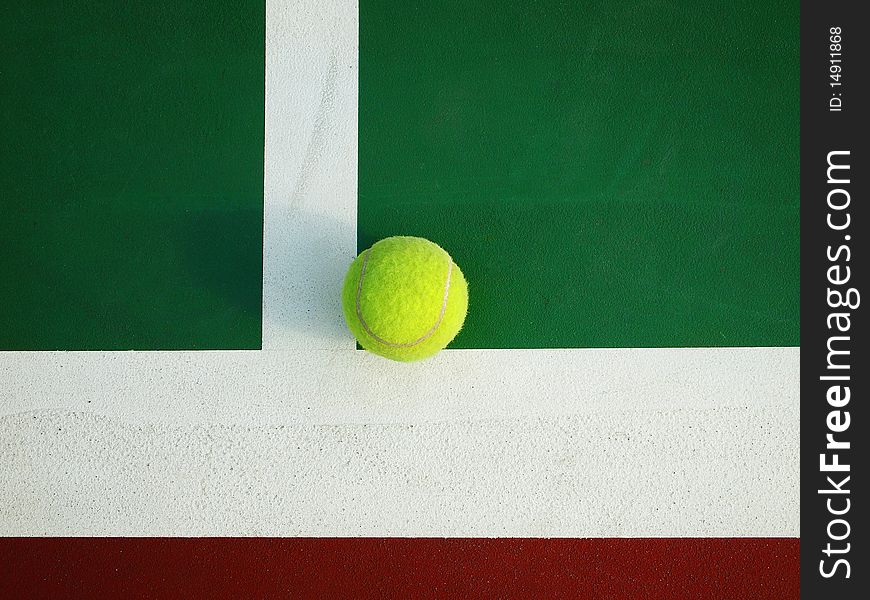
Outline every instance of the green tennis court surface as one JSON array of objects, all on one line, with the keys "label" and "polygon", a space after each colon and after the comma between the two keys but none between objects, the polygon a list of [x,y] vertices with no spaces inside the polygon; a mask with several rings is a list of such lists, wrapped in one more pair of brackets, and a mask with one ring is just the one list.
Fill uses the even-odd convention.
[{"label": "green tennis court surface", "polygon": [[70,2],[14,3],[0,9],[0,128],[3,132],[0,159],[0,350],[224,348],[260,348],[261,336],[264,78],[264,5],[260,3],[150,1],[133,5],[75,0]]},{"label": "green tennis court surface", "polygon": [[[468,277],[471,299],[468,319],[453,348],[773,346],[798,346],[798,6],[788,2],[719,2],[690,8],[654,2],[389,2],[362,0],[359,7],[359,69],[358,246],[395,234],[427,236],[449,250]],[[260,348],[262,331],[264,80],[264,5],[215,1],[193,8],[166,1],[110,9],[79,1],[43,8],[28,3],[5,9],[0,22],[1,83],[4,90],[0,118],[4,132],[0,165],[0,349],[79,349]]]},{"label": "green tennis court surface", "polygon": [[359,247],[396,233],[427,236],[450,250],[469,278],[471,302],[467,323],[453,347],[791,346],[799,344],[798,5],[792,2],[716,2],[703,4],[644,2],[498,2],[486,0],[441,3],[364,0],[360,3]]}]

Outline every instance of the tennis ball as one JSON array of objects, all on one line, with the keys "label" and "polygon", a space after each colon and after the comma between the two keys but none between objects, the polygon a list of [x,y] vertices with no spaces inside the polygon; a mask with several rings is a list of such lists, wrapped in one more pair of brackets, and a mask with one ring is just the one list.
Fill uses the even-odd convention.
[{"label": "tennis ball", "polygon": [[445,347],[461,329],[467,312],[468,291],[466,281],[460,269],[445,250],[436,244],[423,238],[398,236],[383,239],[359,255],[351,265],[344,282],[342,297],[343,312],[348,326],[362,347],[376,354],[393,360],[409,362],[430,357]]}]

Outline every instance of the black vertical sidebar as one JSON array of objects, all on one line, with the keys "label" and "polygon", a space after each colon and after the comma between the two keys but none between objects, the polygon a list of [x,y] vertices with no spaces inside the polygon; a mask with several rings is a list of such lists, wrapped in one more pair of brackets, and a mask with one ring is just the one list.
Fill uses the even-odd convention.
[{"label": "black vertical sidebar", "polygon": [[866,239],[870,234],[868,211],[868,149],[866,112],[870,110],[865,81],[870,65],[867,40],[870,35],[870,23],[858,16],[858,2],[814,1],[801,2],[801,99],[801,495],[801,589],[805,598],[866,598],[870,590],[870,562],[867,550],[868,473],[865,467],[868,448],[867,408],[870,373],[867,321],[864,292],[870,293],[864,285],[870,262]]}]

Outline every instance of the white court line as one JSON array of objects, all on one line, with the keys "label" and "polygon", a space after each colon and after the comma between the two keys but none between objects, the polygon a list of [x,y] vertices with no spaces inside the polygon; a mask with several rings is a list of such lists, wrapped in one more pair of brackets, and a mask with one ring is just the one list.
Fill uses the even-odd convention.
[{"label": "white court line", "polygon": [[181,424],[281,424],[418,423],[528,417],[539,418],[605,411],[717,408],[781,407],[799,412],[799,348],[687,348],[679,349],[497,350],[447,350],[421,363],[395,363],[362,351],[338,350],[143,352],[0,352],[0,416],[45,409],[93,412],[136,423],[155,422]]},{"label": "white court line", "polygon": [[679,410],[618,411],[568,417],[419,425],[272,426],[255,427],[134,425],[86,413],[34,412],[0,419],[0,535],[318,535],[623,537],[670,536],[799,536],[799,439],[796,409],[768,406],[761,408],[683,408]]},{"label": "white court line", "polygon": [[346,334],[340,306],[340,289],[344,274],[356,254],[357,170],[358,10],[355,0],[304,0],[292,3],[282,0],[268,0],[266,26],[266,97],[263,313],[263,349],[350,349],[355,344]]}]

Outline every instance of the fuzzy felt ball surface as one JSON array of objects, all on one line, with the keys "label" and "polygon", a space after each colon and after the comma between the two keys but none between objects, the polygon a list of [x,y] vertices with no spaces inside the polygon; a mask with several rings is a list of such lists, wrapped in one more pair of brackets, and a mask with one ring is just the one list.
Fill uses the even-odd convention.
[{"label": "fuzzy felt ball surface", "polygon": [[390,359],[408,362],[430,357],[445,347],[461,329],[467,312],[468,298],[467,283],[460,269],[445,250],[431,241],[419,237],[396,236],[381,240],[360,254],[351,265],[344,282],[342,297],[343,312],[349,328],[363,348]]}]

